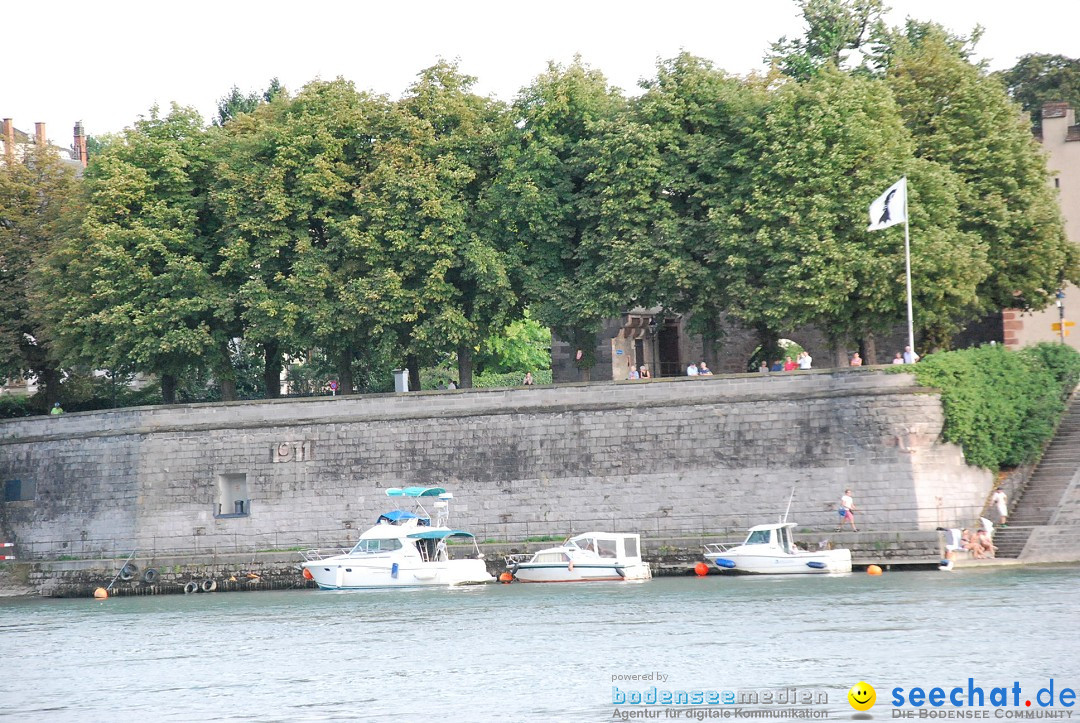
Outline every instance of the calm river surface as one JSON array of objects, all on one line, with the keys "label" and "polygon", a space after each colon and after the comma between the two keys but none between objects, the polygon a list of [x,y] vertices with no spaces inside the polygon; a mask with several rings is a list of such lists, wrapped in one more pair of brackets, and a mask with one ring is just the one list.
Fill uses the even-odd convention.
[{"label": "calm river surface", "polygon": [[[878,578],[858,573],[842,577],[664,578],[641,584],[499,585],[454,590],[227,593],[86,600],[0,599],[0,717],[20,721],[228,720],[605,721],[642,706],[613,706],[613,689],[734,691],[793,688],[827,694],[829,704],[816,707],[831,719],[852,719],[846,691],[862,679],[878,689],[873,719],[889,720],[892,688],[967,686],[968,677],[987,690],[1019,681],[1029,699],[1053,677],[1056,687],[1080,688],[1080,567],[889,572]],[[614,682],[612,677],[653,673],[669,676],[664,680]]]}]

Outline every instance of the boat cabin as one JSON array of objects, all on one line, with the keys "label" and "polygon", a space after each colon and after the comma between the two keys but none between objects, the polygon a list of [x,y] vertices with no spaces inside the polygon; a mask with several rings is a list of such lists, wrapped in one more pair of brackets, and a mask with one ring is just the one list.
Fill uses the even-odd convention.
[{"label": "boat cabin", "polygon": [[791,553],[796,552],[792,531],[795,526],[794,522],[783,524],[761,525],[750,528],[747,539],[743,542],[743,546],[765,546]]}]

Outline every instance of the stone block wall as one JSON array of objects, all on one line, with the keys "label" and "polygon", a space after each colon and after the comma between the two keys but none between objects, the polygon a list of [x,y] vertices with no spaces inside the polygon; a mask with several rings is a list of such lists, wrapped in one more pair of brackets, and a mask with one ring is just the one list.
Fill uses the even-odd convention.
[{"label": "stone block wall", "polygon": [[[792,488],[791,519],[816,530],[834,527],[836,502],[844,488],[853,488],[862,530],[921,529],[970,521],[982,506],[992,481],[990,473],[966,466],[957,447],[939,442],[942,414],[938,397],[908,376],[865,369],[768,375],[743,375],[582,384],[527,389],[475,390],[147,408],[0,422],[0,479],[33,483],[34,499],[0,504],[0,527],[17,541],[23,556],[123,556],[131,552],[229,552],[348,544],[381,513],[398,505],[384,495],[388,486],[441,485],[455,493],[451,524],[473,530],[482,539],[513,539],[612,528],[655,536],[742,529],[782,515]],[[231,484],[245,490],[242,514],[233,514]]]}]

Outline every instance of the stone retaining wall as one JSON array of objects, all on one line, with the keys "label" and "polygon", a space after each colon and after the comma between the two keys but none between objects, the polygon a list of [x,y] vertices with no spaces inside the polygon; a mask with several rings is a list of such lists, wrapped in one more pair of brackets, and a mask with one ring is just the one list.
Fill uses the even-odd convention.
[{"label": "stone retaining wall", "polygon": [[912,376],[865,369],[762,376],[754,374],[497,390],[476,390],[130,409],[0,422],[0,481],[17,480],[22,500],[0,504],[0,532],[16,542],[21,558],[123,557],[129,554],[208,554],[350,544],[379,514],[396,505],[384,495],[388,486],[441,485],[455,492],[451,523],[476,531],[481,539],[510,539],[614,528],[660,537],[738,530],[782,515],[792,488],[791,520],[824,531],[835,525],[835,503],[845,488],[853,488],[861,530],[930,530],[939,525],[968,524],[982,507],[992,481],[990,473],[966,466],[959,448],[939,441],[943,415],[937,394],[917,386]]}]

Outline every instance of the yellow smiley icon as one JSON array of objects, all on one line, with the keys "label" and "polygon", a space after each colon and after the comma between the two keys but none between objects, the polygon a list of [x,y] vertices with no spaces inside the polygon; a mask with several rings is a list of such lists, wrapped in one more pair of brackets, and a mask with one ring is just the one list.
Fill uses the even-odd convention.
[{"label": "yellow smiley icon", "polygon": [[872,686],[862,681],[860,681],[848,691],[848,699],[851,706],[858,711],[867,711],[876,703],[876,691]]}]

